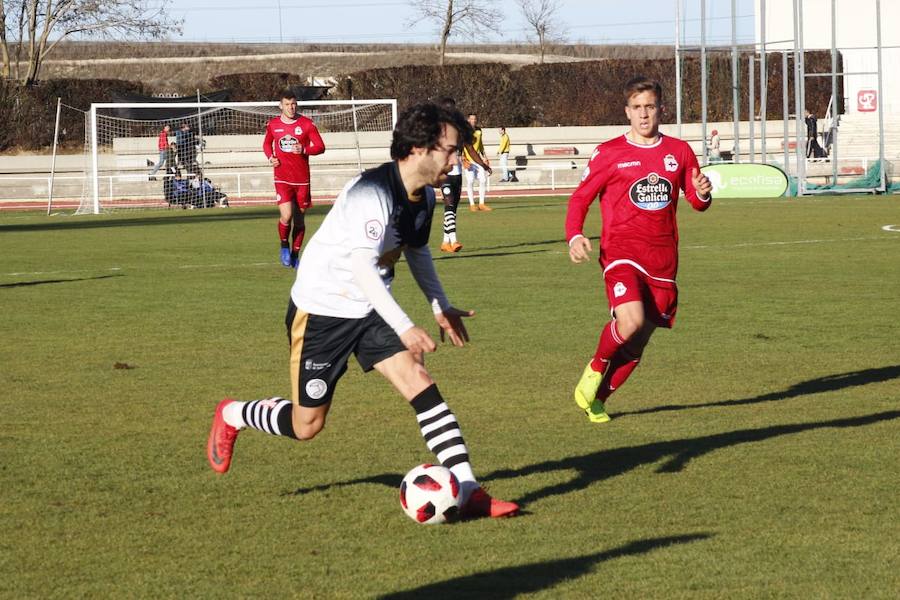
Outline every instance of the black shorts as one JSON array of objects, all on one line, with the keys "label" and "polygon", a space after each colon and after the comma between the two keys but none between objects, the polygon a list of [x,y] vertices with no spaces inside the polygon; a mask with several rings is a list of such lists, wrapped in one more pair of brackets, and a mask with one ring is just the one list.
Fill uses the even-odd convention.
[{"label": "black shorts", "polygon": [[445,210],[456,211],[460,200],[462,187],[462,174],[458,175],[448,175],[447,180],[441,187]]},{"label": "black shorts", "polygon": [[406,349],[396,333],[374,310],[363,318],[355,319],[325,316],[307,313],[300,310],[289,300],[285,322],[290,348],[290,373],[292,385],[292,402],[307,407],[317,407],[331,402],[337,382],[346,371],[348,358],[352,352],[365,373],[372,370],[374,365]]}]

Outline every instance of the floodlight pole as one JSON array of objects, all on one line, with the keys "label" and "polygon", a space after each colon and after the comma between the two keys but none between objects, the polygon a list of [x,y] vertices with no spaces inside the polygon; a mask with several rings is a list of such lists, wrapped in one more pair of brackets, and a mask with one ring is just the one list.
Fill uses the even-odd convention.
[{"label": "floodlight pole", "polygon": [[749,112],[748,120],[749,124],[749,151],[750,163],[755,163],[755,138],[754,140],[755,129],[755,51],[750,53],[748,60],[748,76],[749,84],[748,88]]},{"label": "floodlight pole", "polygon": [[707,113],[707,76],[706,43],[705,31],[706,17],[706,0],[700,0],[701,11],[700,22],[700,52],[701,74],[701,109],[702,131],[703,143],[702,141],[703,165],[708,164]]},{"label": "floodlight pole", "polygon": [[682,137],[682,92],[681,69],[681,49],[680,45],[681,33],[681,0],[675,0],[675,68],[676,90],[676,112],[677,134],[678,139]]},{"label": "floodlight pole", "polygon": [[805,68],[803,40],[803,0],[793,0],[794,10],[794,42],[795,62],[794,69],[795,91],[795,115],[797,146],[796,150],[797,160],[798,195],[804,195],[806,190],[806,148],[807,144],[805,122],[803,113],[805,109],[805,97],[804,93],[805,81]]},{"label": "floodlight pole", "polygon": [[198,135],[199,145],[200,161],[198,167],[198,176],[202,181],[202,176],[204,161],[204,151],[203,134],[201,112],[201,98],[199,89],[197,89],[197,105],[198,127]]},{"label": "floodlight pole", "polygon": [[739,113],[740,106],[739,101],[739,76],[738,71],[739,67],[737,43],[736,4],[736,0],[731,0],[732,47],[732,77],[733,99],[733,116],[734,142],[732,156],[732,162],[736,163],[740,163],[740,154]]},{"label": "floodlight pole", "polygon": [[760,125],[761,147],[761,156],[763,164],[767,164],[766,131],[767,109],[767,87],[768,83],[767,72],[766,33],[767,24],[765,19],[766,11],[766,0],[760,0],[760,41],[761,45],[760,50],[760,105],[761,121]]},{"label": "floodlight pole", "polygon": [[783,113],[783,166],[786,175],[790,176],[789,161],[789,131],[788,127],[789,119],[789,104],[788,81],[788,75],[789,63],[787,50],[782,50],[782,91]]},{"label": "floodlight pole", "polygon": [[830,127],[831,150],[829,154],[829,158],[832,166],[832,184],[837,185],[838,171],[838,146],[837,142],[838,120],[837,116],[838,110],[837,85],[837,61],[836,38],[836,0],[831,0],[831,61],[832,117]]},{"label": "floodlight pole", "polygon": [[61,105],[61,97],[58,97],[56,112],[55,128],[49,181],[48,184],[48,196],[47,215],[51,215],[53,196],[53,192],[58,142]]},{"label": "floodlight pole", "polygon": [[882,57],[882,41],[880,0],[876,0],[875,4],[876,12],[876,17],[877,69],[878,101],[877,105],[879,129],[879,187],[878,191],[884,192],[887,188],[886,182],[885,163],[884,124],[884,112],[883,108],[884,100],[883,94]]}]

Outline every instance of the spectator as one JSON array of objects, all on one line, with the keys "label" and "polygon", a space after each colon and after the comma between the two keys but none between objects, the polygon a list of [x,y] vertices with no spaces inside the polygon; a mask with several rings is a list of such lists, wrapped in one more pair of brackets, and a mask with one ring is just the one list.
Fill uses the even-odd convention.
[{"label": "spectator", "polygon": [[165,124],[158,136],[158,151],[159,153],[158,162],[154,165],[148,160],[148,166],[153,166],[154,168],[149,175],[150,181],[155,181],[155,175],[167,162],[169,144],[168,135],[171,129],[169,124]]},{"label": "spectator", "polygon": [[804,109],[804,119],[806,126],[806,158],[823,158],[827,156],[824,150],[820,145],[817,138],[817,119],[808,109]]},{"label": "spectator", "polygon": [[715,128],[711,132],[708,148],[708,153],[710,162],[719,162],[721,159],[720,140],[719,133]]},{"label": "spectator", "polygon": [[502,175],[501,182],[507,182],[511,181],[510,174],[508,167],[508,162],[510,150],[510,140],[505,127],[500,127],[500,141],[498,149],[498,155],[500,162],[500,167]]},{"label": "spectator", "polygon": [[197,142],[195,134],[187,123],[182,123],[180,130],[176,136],[176,146],[178,159],[182,167],[186,172],[191,173],[196,172],[198,168],[196,161],[197,148],[196,147]]}]

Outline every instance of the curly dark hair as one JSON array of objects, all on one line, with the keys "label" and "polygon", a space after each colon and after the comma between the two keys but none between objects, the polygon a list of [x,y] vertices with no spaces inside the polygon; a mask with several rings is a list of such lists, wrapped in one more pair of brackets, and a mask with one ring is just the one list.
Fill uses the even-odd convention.
[{"label": "curly dark hair", "polygon": [[444,124],[458,130],[460,147],[472,142],[473,134],[472,129],[459,111],[447,108],[431,102],[425,102],[412,106],[400,115],[394,129],[390,153],[392,159],[397,160],[405,158],[411,154],[413,148],[422,148],[431,149],[436,147],[441,136]]}]

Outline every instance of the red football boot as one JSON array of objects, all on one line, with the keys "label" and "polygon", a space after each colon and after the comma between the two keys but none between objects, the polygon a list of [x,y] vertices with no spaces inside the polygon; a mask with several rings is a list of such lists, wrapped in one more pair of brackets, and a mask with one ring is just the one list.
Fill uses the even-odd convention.
[{"label": "red football boot", "polygon": [[486,517],[499,518],[515,516],[519,511],[519,506],[512,502],[507,502],[493,498],[480,486],[473,490],[466,503],[462,508],[460,513],[461,519],[470,519]]},{"label": "red football boot", "polygon": [[226,423],[222,414],[224,407],[234,401],[226,397],[219,403],[216,408],[208,441],[207,454],[210,465],[215,472],[223,473],[227,472],[230,466],[234,445],[239,432],[237,428],[231,426]]}]

